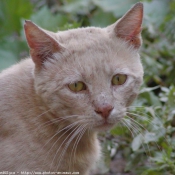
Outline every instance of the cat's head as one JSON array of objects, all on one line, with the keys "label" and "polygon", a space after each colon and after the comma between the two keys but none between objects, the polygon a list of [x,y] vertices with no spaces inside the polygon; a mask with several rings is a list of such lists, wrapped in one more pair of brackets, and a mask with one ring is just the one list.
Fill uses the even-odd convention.
[{"label": "cat's head", "polygon": [[40,95],[44,102],[52,111],[55,118],[64,118],[71,122],[76,122],[76,124],[83,124],[90,128],[99,130],[109,128],[113,126],[125,116],[127,108],[132,102],[138,94],[140,85],[141,85],[143,76],[143,70],[138,52],[141,45],[141,27],[143,15],[143,6],[141,3],[137,3],[134,7],[129,10],[122,18],[112,25],[105,28],[90,27],[74,29],[56,33],[49,32],[40,28],[30,21],[26,21],[25,26],[25,31],[30,51],[31,56],[35,65],[34,79],[36,92]]}]

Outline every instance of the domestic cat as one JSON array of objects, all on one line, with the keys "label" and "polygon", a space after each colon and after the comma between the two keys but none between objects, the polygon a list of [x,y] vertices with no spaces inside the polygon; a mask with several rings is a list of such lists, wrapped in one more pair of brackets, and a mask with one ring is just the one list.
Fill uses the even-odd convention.
[{"label": "domestic cat", "polygon": [[110,129],[120,122],[125,115],[126,109],[136,97],[143,80],[143,70],[139,54],[139,49],[142,43],[141,36],[141,29],[143,14],[143,7],[142,3],[137,3],[120,19],[115,23],[105,28],[91,27],[81,28],[62,31],[55,33],[42,29],[30,21],[26,21],[24,27],[27,40],[30,50],[31,57],[26,59],[11,67],[1,72],[0,77],[0,171],[10,171],[19,173],[37,171],[42,172],[46,171],[55,172],[79,172],[80,175],[88,175],[93,167],[100,157],[101,151],[100,145],[97,136],[98,132]]}]

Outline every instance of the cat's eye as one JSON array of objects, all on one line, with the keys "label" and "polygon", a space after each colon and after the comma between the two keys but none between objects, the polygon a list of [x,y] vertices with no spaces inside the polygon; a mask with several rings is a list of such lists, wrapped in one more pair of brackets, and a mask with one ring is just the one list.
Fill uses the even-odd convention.
[{"label": "cat's eye", "polygon": [[75,82],[68,85],[69,89],[74,92],[79,92],[83,90],[86,90],[86,86],[83,82],[79,81],[77,82]]},{"label": "cat's eye", "polygon": [[125,83],[127,78],[127,75],[123,74],[117,74],[113,76],[112,81],[112,85],[121,85]]}]

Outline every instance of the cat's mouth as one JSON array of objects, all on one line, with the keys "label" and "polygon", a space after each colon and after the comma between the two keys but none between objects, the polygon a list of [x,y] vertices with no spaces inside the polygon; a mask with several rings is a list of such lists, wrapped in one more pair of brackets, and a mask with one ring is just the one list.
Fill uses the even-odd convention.
[{"label": "cat's mouth", "polygon": [[120,118],[119,116],[117,120],[113,120],[107,119],[99,121],[98,124],[97,123],[94,127],[95,130],[99,131],[103,131],[110,130],[114,127],[120,122],[123,117],[120,116]]},{"label": "cat's mouth", "polygon": [[100,124],[95,127],[95,129],[102,131],[106,130],[110,130],[114,125],[113,123],[109,123],[109,122],[105,120],[106,121],[101,122]]}]

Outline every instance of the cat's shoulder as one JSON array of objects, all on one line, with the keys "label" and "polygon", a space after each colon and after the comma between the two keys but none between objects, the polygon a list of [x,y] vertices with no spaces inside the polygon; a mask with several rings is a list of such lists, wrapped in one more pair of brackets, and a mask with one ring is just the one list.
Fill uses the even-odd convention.
[{"label": "cat's shoulder", "polygon": [[34,68],[34,64],[31,58],[27,58],[22,60],[18,63],[17,63],[6,69],[1,72],[0,73],[0,82],[5,78],[11,77],[15,78],[13,77],[18,76],[20,75],[21,78],[25,73],[26,76],[26,74],[29,70],[33,70]]},{"label": "cat's shoulder", "polygon": [[5,99],[8,99],[8,101],[16,98],[23,94],[28,94],[27,90],[33,89],[32,88],[33,80],[34,64],[31,58],[27,58],[12,66],[4,70],[0,73],[0,97],[2,101],[5,101]]}]

